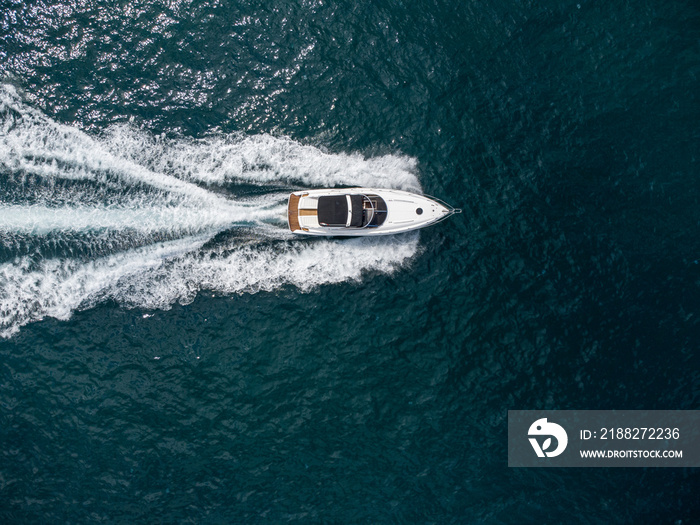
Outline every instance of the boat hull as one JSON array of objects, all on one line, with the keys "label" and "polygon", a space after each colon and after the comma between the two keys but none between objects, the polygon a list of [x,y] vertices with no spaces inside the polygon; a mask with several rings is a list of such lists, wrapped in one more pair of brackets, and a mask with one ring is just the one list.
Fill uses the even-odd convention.
[{"label": "boat hull", "polygon": [[[398,190],[369,188],[345,188],[298,191],[291,194],[288,203],[288,222],[290,230],[296,235],[350,237],[391,235],[416,230],[434,224],[459,211],[433,198]],[[319,215],[319,198],[336,197],[340,199],[353,194],[367,195],[381,198],[387,207],[379,213],[386,213],[379,225],[369,225],[359,228],[340,225],[324,225]]]}]

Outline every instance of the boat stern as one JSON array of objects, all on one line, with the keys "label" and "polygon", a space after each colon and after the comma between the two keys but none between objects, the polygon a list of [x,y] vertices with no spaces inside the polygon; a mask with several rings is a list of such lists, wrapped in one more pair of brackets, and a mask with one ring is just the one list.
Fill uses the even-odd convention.
[{"label": "boat stern", "polygon": [[301,227],[299,221],[299,217],[298,213],[299,207],[299,203],[301,196],[300,194],[292,193],[289,198],[288,203],[288,207],[287,214],[288,224],[289,228],[293,233],[301,231]]}]

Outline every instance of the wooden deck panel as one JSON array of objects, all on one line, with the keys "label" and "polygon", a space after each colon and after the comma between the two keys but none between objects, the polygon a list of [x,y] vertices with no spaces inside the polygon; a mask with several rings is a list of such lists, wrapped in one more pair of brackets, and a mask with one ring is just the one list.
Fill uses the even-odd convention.
[{"label": "wooden deck panel", "polygon": [[319,210],[315,209],[300,209],[299,212],[299,216],[317,216]]},{"label": "wooden deck panel", "polygon": [[299,222],[298,211],[298,207],[300,196],[291,193],[288,205],[288,222],[291,232],[297,231],[301,229]]}]

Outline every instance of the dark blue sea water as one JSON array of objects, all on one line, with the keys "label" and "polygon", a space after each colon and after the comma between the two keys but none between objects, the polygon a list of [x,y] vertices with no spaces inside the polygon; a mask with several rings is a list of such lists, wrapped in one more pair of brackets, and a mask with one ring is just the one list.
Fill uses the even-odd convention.
[{"label": "dark blue sea water", "polygon": [[[0,514],[1,523],[699,523],[700,475],[693,469],[508,469],[506,411],[510,409],[699,409],[700,403],[700,7],[696,1],[368,1],[87,0],[0,0]],[[292,189],[353,185],[382,186],[434,194],[465,212],[417,234],[374,240],[294,240],[285,228],[285,198]]]}]

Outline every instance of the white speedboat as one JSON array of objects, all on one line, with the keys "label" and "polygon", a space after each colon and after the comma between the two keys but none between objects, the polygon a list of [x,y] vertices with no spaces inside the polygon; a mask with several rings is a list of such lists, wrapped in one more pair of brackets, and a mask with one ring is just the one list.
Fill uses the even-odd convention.
[{"label": "white speedboat", "polygon": [[347,188],[345,189],[325,189],[298,191],[291,194],[288,203],[288,222],[290,230],[296,234],[314,236],[371,236],[401,233],[421,228],[438,222],[460,211],[437,199],[398,190],[366,188]]}]

